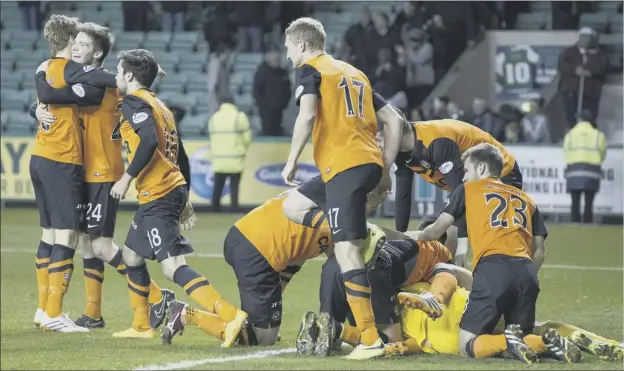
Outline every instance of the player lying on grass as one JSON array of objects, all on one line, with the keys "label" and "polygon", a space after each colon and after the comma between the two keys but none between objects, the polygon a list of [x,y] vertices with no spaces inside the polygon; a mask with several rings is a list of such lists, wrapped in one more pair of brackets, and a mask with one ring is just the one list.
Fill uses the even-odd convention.
[{"label": "player lying on grass", "polygon": [[[241,332],[239,345],[272,345],[277,341],[282,315],[282,295],[287,285],[306,260],[314,258],[322,254],[333,255],[334,247],[327,217],[321,212],[306,226],[292,222],[284,215],[282,207],[285,197],[294,190],[289,190],[269,200],[238,220],[228,233],[224,242],[224,253],[226,261],[232,266],[237,277],[242,309],[249,314],[248,322]],[[214,321],[214,315],[191,307],[177,299],[170,304],[168,314],[168,323],[162,334],[163,343],[170,343],[174,335],[182,332],[185,325],[191,324],[218,338],[222,337],[223,327]],[[367,243],[364,255],[375,255],[375,243]],[[378,197],[370,202],[371,207],[377,207],[384,197]],[[364,241],[377,240],[370,232],[377,230],[369,228],[369,237]]]},{"label": "player lying on grass", "polygon": [[[470,272],[465,269],[451,265],[451,255],[447,248],[439,241],[417,242],[398,232],[377,227],[373,235],[382,240],[383,245],[377,256],[368,263],[368,276],[371,283],[372,295],[371,299],[378,329],[385,344],[402,341],[398,307],[396,300],[397,293],[399,302],[405,299],[399,294],[401,288],[420,282],[431,282],[432,290],[424,295],[412,295],[408,297],[412,306],[417,306],[433,317],[441,317],[443,307],[449,300],[458,284],[458,277],[462,286],[470,287],[472,280]],[[355,323],[346,304],[346,292],[348,288],[344,283],[335,259],[331,258],[323,265],[320,292],[320,313],[318,318],[333,318],[329,322],[331,327],[326,327],[327,320],[318,321],[315,312],[308,312],[304,315],[297,342],[297,350],[300,355],[327,355],[317,350],[327,348],[335,340],[341,340],[351,344],[359,342],[360,332],[357,327],[344,323],[348,317],[351,324]]]},{"label": "player lying on grass", "polygon": [[[87,199],[86,232],[81,234],[79,244],[82,248],[86,297],[86,306],[82,316],[74,322],[78,326],[89,328],[103,328],[105,323],[101,313],[102,287],[104,276],[104,262],[108,263],[119,273],[126,277],[126,268],[121,249],[112,241],[119,202],[108,194],[111,188],[124,172],[124,165],[119,127],[120,113],[117,106],[120,101],[118,89],[104,86],[97,86],[98,80],[88,78],[103,70],[102,65],[112,48],[113,37],[108,28],[92,23],[82,23],[77,26],[77,34],[71,50],[71,60],[65,67],[65,73],[73,75],[83,74],[86,84],[77,83],[58,88],[51,87],[46,80],[38,79],[37,83],[40,91],[39,104],[35,103],[31,109],[31,115],[44,125],[54,125],[57,119],[48,109],[48,104],[76,104],[80,109],[84,147],[83,152],[84,187]],[[171,290],[163,290],[151,280],[149,300],[150,306],[150,321],[153,328],[157,327],[163,320],[165,303],[175,298]],[[181,146],[180,156],[187,156]],[[114,82],[114,74],[109,76]]]},{"label": "player lying on grass", "polygon": [[[470,293],[462,288],[457,288],[440,318],[434,320],[423,311],[406,305],[401,308],[401,328],[404,339],[403,343],[394,347],[401,353],[420,353],[460,355],[459,343],[460,321]],[[533,330],[533,334],[524,339],[539,355],[550,355],[564,361],[569,361],[571,356],[569,346],[562,345],[558,339],[558,334],[585,351],[598,357],[603,360],[619,360],[623,359],[624,344],[608,339],[566,323],[552,321],[536,322]],[[421,294],[431,291],[432,284],[424,283],[420,283],[403,288],[404,291]],[[500,320],[494,332],[495,336],[504,332],[504,322]],[[507,347],[504,341],[500,341],[499,353],[503,353]],[[402,293],[407,297],[413,294]],[[404,300],[405,304],[412,300]]]}]

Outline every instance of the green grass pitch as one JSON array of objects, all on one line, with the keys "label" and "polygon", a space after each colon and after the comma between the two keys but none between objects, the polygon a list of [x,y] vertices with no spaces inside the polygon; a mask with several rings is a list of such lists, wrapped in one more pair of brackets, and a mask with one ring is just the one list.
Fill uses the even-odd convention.
[{"label": "green grass pitch", "polygon": [[[321,359],[305,358],[286,352],[270,356],[257,353],[267,348],[237,348],[222,350],[218,341],[189,326],[183,336],[175,338],[172,346],[162,346],[158,338],[147,340],[123,340],[111,338],[112,333],[131,326],[131,312],[125,281],[110,268],[106,267],[103,301],[103,313],[107,328],[84,334],[63,334],[44,332],[35,329],[31,321],[36,307],[36,281],[34,271],[34,253],[40,237],[37,212],[33,209],[4,209],[1,215],[1,308],[1,369],[132,369],[149,365],[189,369],[406,369],[525,369],[524,365],[512,360],[467,360],[456,357],[423,355],[362,362],[349,362],[337,357]],[[541,292],[538,304],[538,320],[552,319],[567,322],[619,341],[623,340],[623,231],[621,227],[549,225],[550,235],[547,241],[547,265],[540,273]],[[238,292],[233,273],[223,259],[205,257],[209,254],[222,254],[222,242],[228,229],[236,219],[236,215],[198,214],[198,224],[188,235],[196,251],[205,255],[188,258],[189,264],[207,277],[227,299],[238,304]],[[309,261],[294,279],[285,294],[283,323],[281,329],[282,342],[270,349],[284,350],[293,347],[301,316],[305,310],[318,310],[318,286],[321,261]],[[81,256],[76,255],[74,276],[63,307],[74,319],[81,314],[84,306],[84,287]],[[603,362],[585,353],[584,363],[571,366],[547,359],[541,362],[536,369],[622,369],[622,363]],[[173,289],[181,300],[187,300],[183,291],[173,283],[166,281],[157,264],[149,263],[151,275],[161,286]],[[133,213],[122,211],[118,217],[116,242],[122,245]],[[380,219],[379,224],[392,226],[392,220]],[[258,358],[244,357],[254,353]]]}]

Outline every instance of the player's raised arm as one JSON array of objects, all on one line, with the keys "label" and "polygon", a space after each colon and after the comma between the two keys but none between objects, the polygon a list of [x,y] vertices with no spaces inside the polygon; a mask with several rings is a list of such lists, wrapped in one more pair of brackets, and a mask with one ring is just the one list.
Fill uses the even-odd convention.
[{"label": "player's raised arm", "polygon": [[294,180],[296,168],[296,164],[303,149],[311,133],[316,118],[317,100],[320,95],[320,89],[321,75],[317,70],[308,65],[303,65],[296,70],[296,89],[295,96],[296,102],[299,107],[299,112],[295,123],[289,156],[287,163],[282,174],[286,183],[292,186],[298,185]]},{"label": "player's raised arm", "polygon": [[65,65],[64,75],[65,79],[68,84],[79,84],[77,83],[87,84],[100,87],[117,88],[115,75],[100,69],[96,69],[92,67],[75,62],[70,61]]},{"label": "player's raised arm", "polygon": [[101,104],[105,94],[105,88],[79,83],[73,85],[69,85],[62,88],[54,88],[46,81],[46,72],[40,71],[35,76],[37,94],[39,101],[45,104],[76,104],[80,106],[97,106]]},{"label": "player's raised arm", "polygon": [[438,240],[456,220],[465,215],[465,191],[463,183],[452,194],[449,203],[434,223],[428,226],[423,231],[414,233],[417,240],[425,241],[432,240]]},{"label": "player's raised arm", "polygon": [[532,232],[533,236],[532,253],[532,259],[537,268],[538,272],[544,262],[546,254],[545,251],[545,241],[548,235],[548,232],[544,223],[544,221],[537,207],[536,207],[535,211],[532,216]]}]

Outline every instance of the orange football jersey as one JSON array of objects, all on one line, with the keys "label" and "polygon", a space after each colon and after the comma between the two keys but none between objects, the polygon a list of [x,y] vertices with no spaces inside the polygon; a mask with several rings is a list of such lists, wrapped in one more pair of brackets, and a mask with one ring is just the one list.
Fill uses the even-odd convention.
[{"label": "orange football jersey", "polygon": [[376,114],[373,102],[373,91],[366,75],[349,64],[335,59],[328,55],[323,54],[306,62],[297,68],[297,88],[295,92],[297,104],[301,96],[314,93],[318,96],[316,117],[312,134],[313,152],[314,160],[325,183],[342,171],[365,164],[373,163],[383,166],[381,151],[376,142],[377,125]]},{"label": "orange football jersey", "polygon": [[[83,165],[83,141],[79,118],[79,109],[77,105],[63,105],[49,104],[48,109],[56,118],[55,122],[50,125],[45,125],[40,123],[36,136],[35,146],[32,154],[38,156],[63,163],[68,163],[78,165]],[[65,80],[65,67],[70,60],[62,58],[51,58],[46,76],[48,83],[54,88],[62,88],[68,86]]]},{"label": "orange football jersey", "polygon": [[[136,102],[137,97],[151,107],[153,117],[155,122],[158,139],[158,145],[150,161],[145,168],[141,171],[136,179],[136,185],[139,204],[143,204],[161,198],[177,187],[186,184],[185,180],[177,164],[179,142],[173,114],[154,93],[146,89],[140,89],[125,97],[122,104]],[[149,117],[144,112],[135,113],[130,117],[123,117],[120,129],[122,138],[128,154],[128,159],[131,164],[140,140],[131,123],[141,123]]]},{"label": "orange football jersey", "polygon": [[[235,225],[238,229],[258,250],[264,256],[275,271],[283,271],[290,263],[299,262],[314,258],[334,247],[331,237],[331,231],[326,223],[319,228],[307,227],[290,221],[284,214],[282,207],[286,194],[283,194],[266,202],[238,220]],[[318,213],[317,218],[325,218],[324,214]],[[319,223],[316,219],[313,224]]]},{"label": "orange football jersey", "polygon": [[84,153],[83,164],[86,182],[115,182],[120,179],[124,171],[124,164],[122,154],[122,139],[120,131],[121,105],[121,99],[117,89],[107,88],[102,102],[99,106],[85,107],[80,108],[80,117],[83,121],[84,127]]}]

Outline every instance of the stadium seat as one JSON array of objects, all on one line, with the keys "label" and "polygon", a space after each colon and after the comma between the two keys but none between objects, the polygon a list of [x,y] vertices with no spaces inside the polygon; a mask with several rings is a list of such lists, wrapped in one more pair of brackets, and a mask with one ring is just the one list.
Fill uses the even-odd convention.
[{"label": "stadium seat", "polygon": [[122,12],[122,6],[121,1],[102,1],[104,2],[100,2],[100,7],[101,11],[106,12],[111,12],[113,11]]},{"label": "stadium seat", "polygon": [[170,108],[175,106],[182,108],[189,114],[193,111],[196,103],[195,96],[182,94],[178,92],[164,92],[159,94],[159,98]]},{"label": "stadium seat", "polygon": [[6,70],[13,70],[15,66],[14,65],[15,60],[17,60],[18,51],[12,50],[3,50],[0,56],[1,69]]},{"label": "stadium seat", "polygon": [[0,129],[3,133],[7,131],[8,130],[8,126],[9,116],[7,111],[3,110],[4,111],[0,111]]},{"label": "stadium seat", "polygon": [[185,138],[196,137],[207,136],[207,129],[208,123],[210,118],[208,114],[204,114],[194,115],[186,114],[180,124],[180,130]]},{"label": "stadium seat", "polygon": [[194,110],[196,114],[209,114],[210,112],[210,107],[208,103],[208,97],[207,93],[194,93],[196,103],[195,108]]},{"label": "stadium seat", "polygon": [[208,82],[205,74],[194,72],[190,72],[188,75],[189,77],[187,85],[187,90],[189,93],[206,92],[208,87],[207,82]]},{"label": "stadium seat", "polygon": [[[9,8],[1,10],[0,15],[1,19],[4,30],[12,30],[21,31],[23,26],[22,21],[21,14],[18,8]],[[5,3],[4,1],[1,3]]]},{"label": "stadium seat", "polygon": [[188,79],[187,74],[183,73],[168,73],[166,77],[160,80],[158,84],[158,92],[177,92],[182,93],[185,91]]},{"label": "stadium seat", "polygon": [[24,30],[17,32],[13,32],[11,37],[10,44],[10,48],[16,50],[30,50],[34,49],[35,41],[42,36],[38,31],[31,31]]},{"label": "stadium seat", "polygon": [[255,103],[251,94],[246,94],[242,95],[235,95],[234,99],[237,106],[242,110],[246,112],[249,112],[252,107]]},{"label": "stadium seat", "polygon": [[154,52],[156,59],[161,67],[167,74],[172,73],[178,73],[178,64],[180,60],[180,55],[175,52],[168,53],[163,51],[157,51],[159,52]]},{"label": "stadium seat", "polygon": [[116,40],[115,40],[113,48],[118,51],[139,48],[141,48],[146,35],[142,32],[124,32],[120,33]]},{"label": "stadium seat", "polygon": [[117,56],[115,53],[109,53],[109,54],[105,61],[103,65],[105,70],[106,70],[112,73],[116,73],[117,63],[118,65]]},{"label": "stadium seat", "polygon": [[91,22],[104,26],[109,27],[108,22],[109,18],[109,14],[105,12],[101,12],[96,10],[95,11],[85,12],[81,12],[82,16],[81,20],[85,22]]},{"label": "stadium seat", "polygon": [[9,89],[17,90],[21,89],[22,77],[21,73],[10,70],[4,70],[4,69],[0,71],[0,85],[2,90]]},{"label": "stadium seat", "polygon": [[200,53],[193,53],[187,54],[180,60],[179,70],[185,72],[199,72],[206,73],[206,62],[207,58],[206,54]]},{"label": "stadium seat", "polygon": [[597,31],[600,33],[604,33],[607,27],[608,21],[607,13],[599,12],[601,13],[582,13],[579,22],[579,27],[590,27]]},{"label": "stadium seat", "polygon": [[620,14],[614,11],[615,12],[608,13],[608,21],[610,26],[609,28],[612,33],[617,33],[621,34],[622,32],[622,27],[623,21],[622,14]]},{"label": "stadium seat", "polygon": [[552,7],[552,6],[551,2],[547,1],[532,1],[530,4],[530,10],[533,12],[540,12],[551,11]]},{"label": "stadium seat", "polygon": [[27,112],[19,111],[9,111],[8,116],[8,132],[13,135],[18,135],[31,136],[37,129],[37,121],[31,117]]},{"label": "stadium seat", "polygon": [[538,13],[523,13],[519,14],[517,18],[515,27],[519,29],[526,30],[539,30],[546,29],[548,21],[548,18],[552,18],[551,17],[550,13],[545,13],[542,12]]},{"label": "stadium seat", "polygon": [[11,37],[11,31],[9,30],[2,30],[4,31],[0,32],[0,49],[4,51],[9,45],[9,44]]},{"label": "stadium seat", "polygon": [[197,44],[199,40],[204,37],[200,33],[196,32],[174,32],[171,42],[171,50],[176,51],[182,53],[189,53],[194,52]]},{"label": "stadium seat", "polygon": [[[622,2],[612,1],[597,1],[596,4],[599,11],[610,13],[617,15],[618,15],[617,11],[618,7],[621,3]],[[621,14],[619,14],[620,19],[621,18]]]},{"label": "stadium seat", "polygon": [[2,105],[3,109],[7,110],[24,111],[28,111],[33,101],[31,99],[31,95],[29,91],[21,90],[23,91],[15,90],[5,90],[2,95]]},{"label": "stadium seat", "polygon": [[33,77],[37,68],[41,63],[49,58],[49,52],[45,50],[23,50],[18,53],[15,65],[18,70],[26,71],[31,73]]},{"label": "stadium seat", "polygon": [[262,63],[263,59],[262,53],[240,53],[236,55],[234,62],[235,69],[244,68],[248,68],[250,65],[254,70],[258,65]]},{"label": "stadium seat", "polygon": [[202,54],[207,55],[211,52],[210,51],[209,43],[202,38],[198,43],[196,48],[198,53]]},{"label": "stadium seat", "polygon": [[148,32],[145,37],[143,44],[143,48],[154,52],[161,51],[168,51],[170,40],[171,42],[171,33],[167,32]]},{"label": "stadium seat", "polygon": [[604,34],[600,35],[599,40],[599,44],[602,45],[608,46],[613,45],[622,45],[623,41],[622,37],[623,37],[622,33],[618,33],[620,34]]}]

